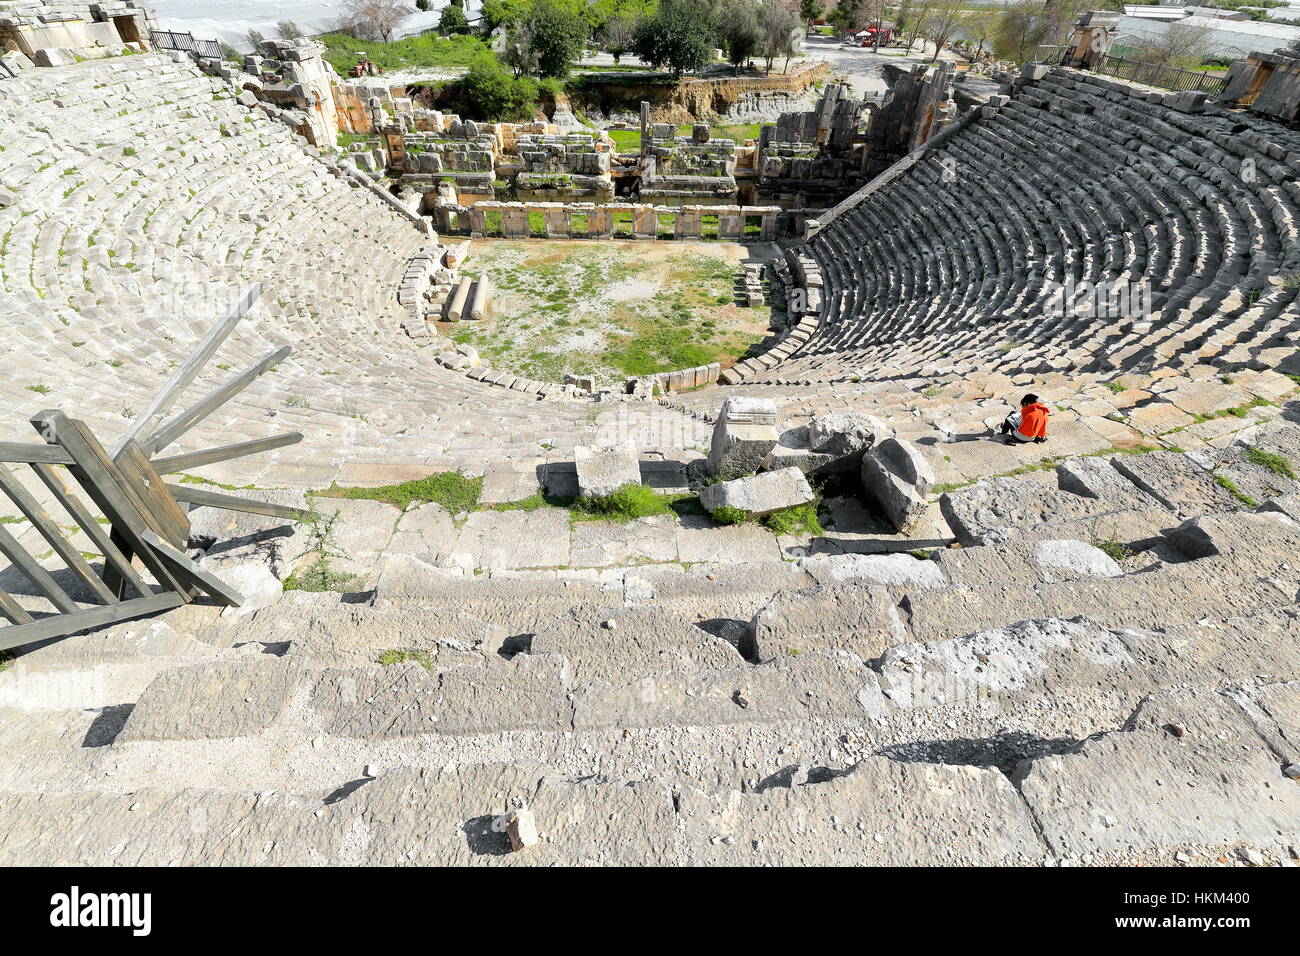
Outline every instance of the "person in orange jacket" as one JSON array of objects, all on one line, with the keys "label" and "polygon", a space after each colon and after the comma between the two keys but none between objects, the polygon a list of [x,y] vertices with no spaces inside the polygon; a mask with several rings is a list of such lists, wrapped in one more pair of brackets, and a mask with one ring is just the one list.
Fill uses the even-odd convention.
[{"label": "person in orange jacket", "polygon": [[1045,405],[1040,403],[1036,394],[1026,394],[1021,400],[1020,408],[1007,417],[1000,427],[999,432],[1003,437],[1006,444],[1037,442],[1042,443],[1047,440],[1047,425],[1051,410]]}]

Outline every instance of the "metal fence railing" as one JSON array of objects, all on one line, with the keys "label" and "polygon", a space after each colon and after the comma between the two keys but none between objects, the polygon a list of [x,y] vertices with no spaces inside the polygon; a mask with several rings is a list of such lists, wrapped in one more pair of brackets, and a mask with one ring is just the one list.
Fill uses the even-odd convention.
[{"label": "metal fence railing", "polygon": [[1095,72],[1171,91],[1198,91],[1213,95],[1221,94],[1226,86],[1226,79],[1224,75],[1188,70],[1115,56],[1108,56]]},{"label": "metal fence railing", "polygon": [[[1108,55],[1103,63],[1095,68],[1094,72],[1162,89],[1174,91],[1201,91],[1213,96],[1222,93],[1226,86],[1226,75],[1203,72],[1162,65],[1115,55]],[[1066,63],[1072,50],[1069,45],[1041,45],[1036,47],[1031,62],[1043,64],[1060,65]]]},{"label": "metal fence railing", "polygon": [[151,42],[155,49],[186,52],[200,59],[222,59],[222,45],[216,40],[196,39],[191,33],[162,30],[150,30]]}]

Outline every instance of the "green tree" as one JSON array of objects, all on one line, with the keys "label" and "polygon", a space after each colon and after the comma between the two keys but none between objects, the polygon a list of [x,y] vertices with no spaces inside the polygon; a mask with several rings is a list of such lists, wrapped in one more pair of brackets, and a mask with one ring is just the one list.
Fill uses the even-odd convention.
[{"label": "green tree", "polygon": [[730,0],[721,19],[721,35],[726,47],[728,62],[732,64],[737,74],[750,57],[761,51],[765,36],[760,20],[760,12],[757,4],[751,0]]},{"label": "green tree", "polygon": [[799,15],[803,18],[807,25],[808,30],[812,29],[813,21],[820,19],[825,13],[826,8],[823,0],[800,0],[799,9]]},{"label": "green tree", "polygon": [[763,34],[761,54],[766,59],[766,69],[770,73],[774,57],[781,56],[785,58],[787,70],[789,58],[802,48],[802,35],[804,30],[798,14],[785,5],[781,0],[763,0],[760,10],[760,23]]},{"label": "green tree", "polygon": [[447,35],[463,34],[469,32],[469,26],[467,18],[462,8],[456,4],[450,3],[442,10],[439,22],[439,31]]},{"label": "green tree", "polygon": [[717,30],[712,11],[705,0],[662,0],[654,16],[641,23],[637,30],[632,50],[642,59],[656,68],[667,68],[675,77],[704,68],[710,62],[717,37]]},{"label": "green tree", "polygon": [[465,115],[478,119],[493,121],[521,120],[530,118],[536,105],[538,94],[537,84],[530,76],[515,77],[499,63],[495,57],[485,52],[476,57],[465,75],[458,83]]},{"label": "green tree", "polygon": [[529,29],[531,43],[537,54],[538,70],[542,76],[560,78],[567,76],[573,62],[581,57],[589,34],[588,22],[571,5],[552,0],[533,0],[530,11],[523,22]]},{"label": "green tree", "polygon": [[601,28],[599,35],[602,44],[614,59],[615,64],[619,63],[622,55],[631,49],[635,38],[637,22],[631,15],[624,13],[617,13],[608,19]]}]

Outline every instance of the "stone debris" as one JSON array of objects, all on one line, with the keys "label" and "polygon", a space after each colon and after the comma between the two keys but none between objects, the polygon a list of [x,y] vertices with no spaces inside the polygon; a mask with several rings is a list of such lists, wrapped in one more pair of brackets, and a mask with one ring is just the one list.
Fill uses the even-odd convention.
[{"label": "stone debris", "polygon": [[574,449],[579,495],[591,498],[608,496],[625,485],[642,483],[637,452],[630,443],[611,448],[595,448],[579,446]]},{"label": "stone debris", "polygon": [[[68,44],[0,56],[0,224],[6,265],[0,284],[24,321],[11,323],[4,408],[68,401],[102,434],[118,434],[212,320],[168,301],[175,288],[266,286],[255,317],[231,339],[241,354],[295,341],[288,392],[251,388],[186,434],[184,452],[298,429],[304,441],[258,462],[203,465],[201,478],[302,508],[309,489],[394,486],[454,470],[482,482],[479,508],[310,497],[333,515],[340,591],[284,589],[318,555],[305,529],[259,515],[193,510],[189,551],[248,598],[238,613],[196,601],[157,617],[90,630],[0,662],[0,865],[1273,865],[1300,858],[1300,426],[1296,426],[1297,133],[1282,88],[1294,57],[1260,53],[1228,75],[1226,98],[1154,91],[1090,71],[1036,63],[1002,77],[985,103],[946,66],[885,69],[890,96],[870,106],[833,80],[743,146],[643,116],[642,202],[613,202],[616,155],[608,139],[540,124],[480,123],[422,108],[368,68],[338,84],[312,41],[270,41],[238,63],[206,64],[129,45],[118,28],[151,26],[146,9],[109,4],[107,21],[59,8]],[[736,302],[776,306],[771,337],[735,366],[703,365],[607,385],[584,375],[549,384],[488,367],[475,347],[433,337],[433,320],[490,317],[491,287],[460,274],[490,215],[507,238],[611,236],[783,240],[736,278]],[[823,496],[824,533],[776,535],[754,520],[725,527],[698,512],[590,522],[536,503],[641,484],[755,518]],[[1047,282],[1149,276],[1123,316],[1051,315]],[[1054,408],[1047,444],[1005,445],[987,439],[1018,396],[1031,390]],[[1,513],[6,533],[35,555],[45,546],[22,513]],[[5,593],[33,614],[49,607],[3,567]],[[738,176],[780,205],[734,206]],[[336,150],[340,114],[375,137]],[[495,177],[507,168],[525,197],[496,202]],[[7,28],[30,41],[46,28],[13,10]],[[1258,78],[1273,92],[1233,107]]]},{"label": "stone debris", "polygon": [[711,514],[720,508],[739,509],[748,518],[757,518],[811,502],[816,499],[813,490],[802,472],[796,468],[784,468],[749,477],[740,478],[708,485],[700,491],[700,501]]},{"label": "stone debris", "polygon": [[935,476],[930,464],[913,444],[890,437],[865,452],[862,458],[861,473],[864,490],[869,499],[878,504],[890,524],[898,531],[903,531],[914,525],[927,509],[927,495],[935,483]]}]

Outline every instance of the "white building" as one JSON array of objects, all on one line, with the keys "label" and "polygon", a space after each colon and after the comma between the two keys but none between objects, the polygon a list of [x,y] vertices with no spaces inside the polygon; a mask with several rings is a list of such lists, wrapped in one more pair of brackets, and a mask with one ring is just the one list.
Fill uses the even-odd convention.
[{"label": "white building", "polygon": [[1235,21],[1197,16],[1190,16],[1172,21],[1163,21],[1125,15],[1121,18],[1117,46],[1134,46],[1136,40],[1147,37],[1158,37],[1171,29],[1187,26],[1206,29],[1207,55],[1228,58],[1240,58],[1254,51],[1269,52],[1276,48],[1289,45],[1300,39],[1300,27],[1265,21]]}]

